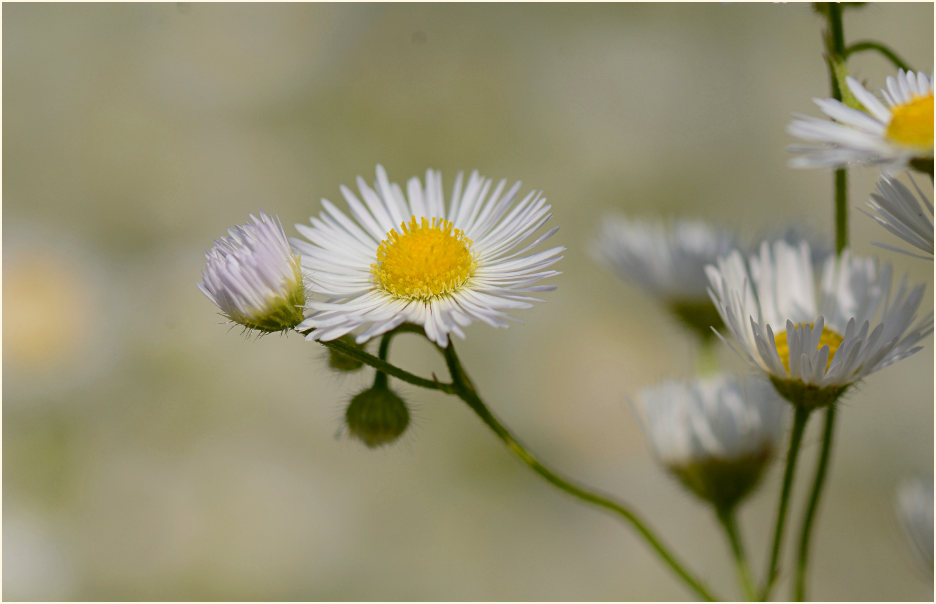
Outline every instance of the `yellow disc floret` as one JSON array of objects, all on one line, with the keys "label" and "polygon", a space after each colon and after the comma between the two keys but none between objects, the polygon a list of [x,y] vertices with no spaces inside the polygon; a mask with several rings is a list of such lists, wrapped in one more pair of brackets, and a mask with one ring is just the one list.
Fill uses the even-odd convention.
[{"label": "yellow disc floret", "polygon": [[886,131],[886,137],[892,141],[904,146],[922,149],[932,149],[934,141],[934,97],[932,93],[927,96],[917,97],[907,103],[891,108],[892,116]]},{"label": "yellow disc floret", "polygon": [[[843,339],[840,335],[827,327],[823,327],[817,347],[817,351],[827,344],[829,348],[829,355],[826,367],[827,371],[834,356]],[[790,354],[786,329],[775,335],[775,341],[778,354],[785,369],[789,372],[789,356]],[[803,327],[809,327],[810,329],[814,327],[812,323],[801,323],[795,326],[796,331]]]},{"label": "yellow disc floret", "polygon": [[376,255],[377,262],[371,265],[371,272],[378,286],[394,296],[414,300],[425,300],[448,295],[458,290],[471,276],[477,265],[471,250],[472,241],[449,221],[439,218],[419,218],[412,216],[409,221],[401,223],[399,231],[392,229],[378,247]]}]

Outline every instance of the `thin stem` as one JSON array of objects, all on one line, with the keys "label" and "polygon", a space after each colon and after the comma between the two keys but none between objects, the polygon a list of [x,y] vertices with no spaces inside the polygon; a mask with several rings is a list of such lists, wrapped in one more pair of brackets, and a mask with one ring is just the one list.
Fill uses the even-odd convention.
[{"label": "thin stem", "polygon": [[777,564],[779,558],[786,515],[799,451],[802,438],[810,412],[809,408],[799,405],[795,405],[794,425],[793,425],[783,481],[783,485],[778,508],[770,560],[765,577],[765,584],[761,592],[761,600],[767,600],[777,577]]},{"label": "thin stem", "polygon": [[[801,602],[806,596],[806,576],[808,565],[810,540],[815,518],[825,482],[831,455],[837,406],[833,404],[826,409],[822,446],[816,468],[813,482],[803,520],[798,547],[794,581],[794,597]],[[834,176],[836,254],[841,255],[848,245],[847,174],[846,169],[837,169]],[[855,52],[862,43],[852,45],[851,50],[845,49],[843,20],[841,12],[836,4],[830,2],[828,14],[829,26],[833,33],[833,46],[829,50],[835,58],[844,61],[850,52]],[[835,74],[831,73],[833,97],[839,100],[842,98]],[[881,45],[876,49],[883,52],[887,49]]]},{"label": "thin stem", "polygon": [[836,253],[840,255],[848,245],[848,216],[847,181],[847,171],[844,169],[837,169],[834,176],[835,180],[835,231]]},{"label": "thin stem", "polygon": [[[384,334],[381,339],[378,352],[378,358],[383,361],[387,361],[389,353],[389,349],[392,339],[396,332],[391,331]],[[377,370],[375,373],[375,379],[374,384],[375,388],[386,387],[388,380],[388,375],[383,371]]]},{"label": "thin stem", "polygon": [[478,394],[460,363],[451,342],[443,351],[453,382],[454,394],[464,401],[511,451],[534,471],[550,483],[565,492],[588,503],[607,509],[623,517],[646,539],[649,544],[681,579],[702,598],[708,601],[717,600],[710,591],[697,579],[692,576],[675,558],[640,518],[623,504],[615,501],[610,497],[577,485],[562,477],[545,466],[517,441],[507,428],[492,414]]},{"label": "thin stem", "polygon": [[721,508],[717,509],[718,520],[726,532],[732,551],[739,580],[748,601],[755,601],[757,597],[757,591],[743,547],[740,537],[734,508],[732,507],[727,509]]},{"label": "thin stem", "polygon": [[368,353],[360,347],[337,340],[319,342],[325,346],[362,362],[388,375],[408,383],[424,388],[443,391],[450,394],[454,393],[453,385],[441,382],[435,379],[426,379],[408,372],[393,365],[388,362]]},{"label": "thin stem", "polygon": [[806,574],[808,563],[809,549],[811,530],[828,466],[833,439],[836,407],[833,403],[827,411],[825,418],[823,442],[812,490],[805,514],[799,543],[794,587],[795,601],[804,601],[806,593]]},{"label": "thin stem", "polygon": [[855,53],[869,50],[878,52],[891,62],[895,66],[906,71],[912,71],[909,65],[902,59],[891,49],[884,44],[874,41],[860,41],[850,45],[843,51],[846,58]]}]

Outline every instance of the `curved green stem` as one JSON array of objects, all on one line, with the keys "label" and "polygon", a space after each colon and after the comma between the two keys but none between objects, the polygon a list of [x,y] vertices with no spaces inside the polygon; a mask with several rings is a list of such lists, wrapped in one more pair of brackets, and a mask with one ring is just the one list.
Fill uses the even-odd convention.
[{"label": "curved green stem", "polygon": [[721,509],[720,507],[717,511],[718,520],[725,531],[731,547],[738,577],[745,595],[748,601],[755,601],[757,597],[757,592],[739,534],[734,508]]},{"label": "curved green stem", "polygon": [[555,473],[540,462],[516,440],[506,427],[502,425],[484,404],[461,365],[450,340],[443,353],[451,375],[455,395],[462,399],[512,452],[534,471],[557,488],[581,500],[614,512],[629,522],[680,578],[702,598],[708,601],[717,600],[706,587],[689,573],[675,558],[641,519],[624,505],[607,496],[577,485]]},{"label": "curved green stem", "polygon": [[794,588],[794,598],[798,601],[804,601],[806,592],[806,573],[808,566],[808,559],[811,530],[814,518],[818,505],[828,466],[833,439],[836,406],[832,404],[826,412],[823,442],[812,490],[805,514],[799,543]]},{"label": "curved green stem", "polygon": [[780,499],[775,526],[770,560],[765,577],[765,584],[761,592],[761,600],[767,600],[769,596],[777,577],[777,568],[786,516],[800,445],[809,415],[810,410],[798,404],[795,408],[794,419]]},{"label": "curved green stem", "polygon": [[912,71],[911,67],[891,49],[884,44],[874,41],[860,41],[852,44],[843,50],[846,58],[855,53],[869,50],[878,52],[898,68],[907,71]]},{"label": "curved green stem", "polygon": [[383,373],[419,387],[442,391],[450,394],[454,393],[452,384],[444,383],[434,379],[426,379],[408,372],[393,365],[386,361],[368,353],[360,347],[338,340],[332,340],[325,342],[319,342],[323,345],[364,363]]}]

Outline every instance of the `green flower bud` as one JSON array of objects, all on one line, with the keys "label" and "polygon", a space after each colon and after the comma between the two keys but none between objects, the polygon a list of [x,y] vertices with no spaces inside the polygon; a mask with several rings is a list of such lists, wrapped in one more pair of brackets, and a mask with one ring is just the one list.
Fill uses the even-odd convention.
[{"label": "green flower bud", "polygon": [[409,412],[404,400],[386,386],[379,383],[353,397],[345,412],[345,419],[351,436],[360,440],[371,449],[376,447],[391,443],[401,436],[409,425]]},{"label": "green flower bud", "polygon": [[[362,368],[365,363],[333,349],[329,349],[329,358],[328,363],[330,368],[337,371],[346,372],[353,372]],[[352,346],[359,347],[355,342],[354,338],[348,334],[340,338],[340,341]]]}]

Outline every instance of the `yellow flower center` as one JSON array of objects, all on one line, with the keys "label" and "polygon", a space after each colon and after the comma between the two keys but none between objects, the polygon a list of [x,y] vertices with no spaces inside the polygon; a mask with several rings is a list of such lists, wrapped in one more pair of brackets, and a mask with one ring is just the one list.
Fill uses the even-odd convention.
[{"label": "yellow flower center", "polygon": [[895,142],[902,145],[915,148],[932,149],[934,141],[934,97],[931,92],[928,96],[915,98],[906,104],[898,105],[891,109],[892,116],[886,131],[886,137]]},{"label": "yellow flower center", "polygon": [[[843,339],[840,335],[827,327],[823,327],[817,347],[817,351],[827,344],[829,348],[829,355],[826,367],[827,371],[834,356]],[[775,335],[775,340],[777,351],[785,369],[789,372],[789,356],[790,354],[786,329]],[[802,323],[795,326],[797,331],[802,327],[814,328],[812,323]]]},{"label": "yellow flower center", "polygon": [[408,222],[401,223],[399,232],[395,229],[391,230],[379,246],[376,254],[377,262],[371,265],[371,272],[378,286],[394,296],[414,300],[426,300],[450,294],[460,288],[471,276],[477,265],[470,248],[472,243],[461,230],[455,228],[451,222],[440,218],[417,218],[413,215]]}]

